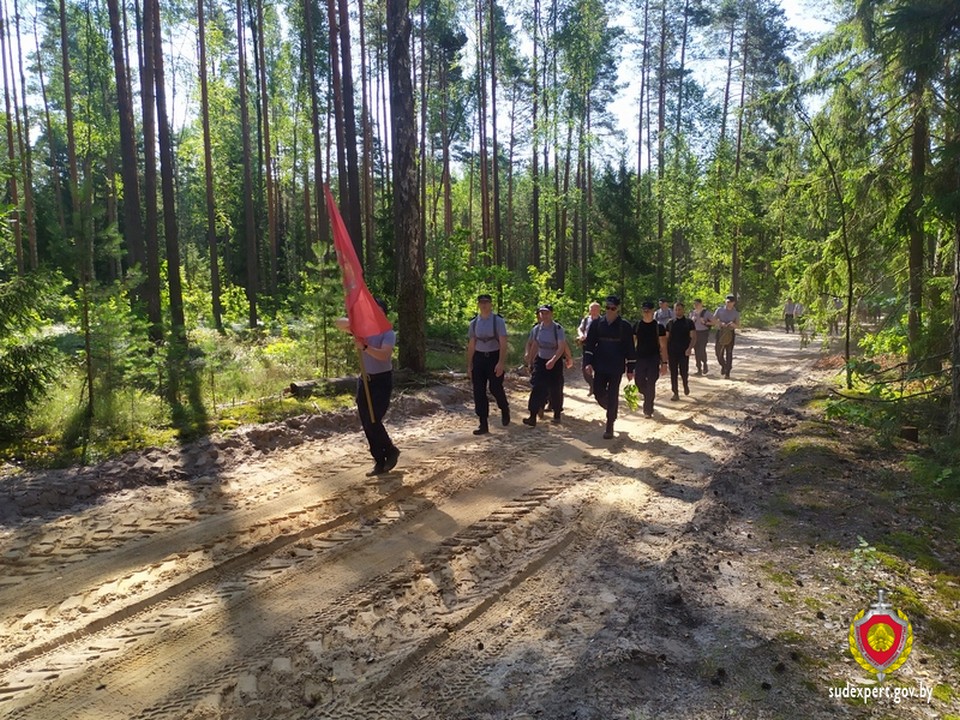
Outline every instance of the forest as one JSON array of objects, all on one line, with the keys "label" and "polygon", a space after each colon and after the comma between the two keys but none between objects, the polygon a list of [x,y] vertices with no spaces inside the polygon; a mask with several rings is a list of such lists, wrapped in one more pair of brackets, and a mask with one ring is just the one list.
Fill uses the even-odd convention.
[{"label": "forest", "polygon": [[703,299],[709,307],[734,292],[749,324],[777,323],[788,296],[804,304],[805,341],[819,343],[839,310],[847,393],[880,406],[923,397],[944,434],[960,437],[960,5],[940,0],[836,0],[825,12],[831,29],[816,35],[794,29],[775,0],[352,0],[0,0],[3,108],[0,221],[0,437],[15,461],[80,460],[163,439],[156,427],[185,438],[250,418],[229,409],[251,405],[258,420],[290,381],[356,372],[352,347],[332,324],[343,311],[342,288],[323,199],[324,183],[334,192],[371,290],[386,299],[399,336],[397,364],[416,373],[457,366],[478,292],[489,291],[514,334],[526,332],[538,302],[553,302],[560,322],[575,326],[589,301],[614,291],[630,316],[646,298]]}]

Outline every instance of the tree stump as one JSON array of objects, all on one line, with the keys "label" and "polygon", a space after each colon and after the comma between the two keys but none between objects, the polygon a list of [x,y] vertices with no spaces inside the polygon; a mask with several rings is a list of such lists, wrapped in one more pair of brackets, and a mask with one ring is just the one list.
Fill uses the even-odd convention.
[{"label": "tree stump", "polygon": [[901,426],[900,431],[900,437],[914,443],[919,443],[919,437],[918,428],[914,426]]}]

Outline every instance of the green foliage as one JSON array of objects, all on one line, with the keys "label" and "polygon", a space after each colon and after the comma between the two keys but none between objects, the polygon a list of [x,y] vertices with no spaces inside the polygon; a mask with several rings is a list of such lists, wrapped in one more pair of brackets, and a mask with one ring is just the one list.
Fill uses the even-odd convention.
[{"label": "green foliage", "polygon": [[913,454],[907,456],[906,463],[910,469],[913,480],[927,491],[944,499],[960,499],[960,450],[949,444],[936,443],[936,452],[925,455]]},{"label": "green foliage", "polygon": [[97,384],[97,395],[104,393],[108,395],[116,389],[127,385],[150,391],[157,387],[158,365],[154,348],[148,337],[148,322],[138,313],[132,309],[129,291],[123,284],[117,283],[100,290],[91,305],[90,323],[91,337],[91,352]]},{"label": "green foliage", "polygon": [[43,398],[58,377],[60,356],[56,348],[49,317],[57,302],[57,294],[62,288],[62,277],[31,275],[0,283],[0,438],[9,438],[24,427],[28,410]]}]

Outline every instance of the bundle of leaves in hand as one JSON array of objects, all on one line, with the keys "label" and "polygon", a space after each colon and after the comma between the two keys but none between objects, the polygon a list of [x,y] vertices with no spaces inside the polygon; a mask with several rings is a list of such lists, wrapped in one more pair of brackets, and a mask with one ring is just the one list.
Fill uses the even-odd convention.
[{"label": "bundle of leaves in hand", "polygon": [[636,385],[632,383],[629,383],[624,390],[624,397],[629,407],[630,411],[636,411],[639,407],[640,402],[638,389]]}]

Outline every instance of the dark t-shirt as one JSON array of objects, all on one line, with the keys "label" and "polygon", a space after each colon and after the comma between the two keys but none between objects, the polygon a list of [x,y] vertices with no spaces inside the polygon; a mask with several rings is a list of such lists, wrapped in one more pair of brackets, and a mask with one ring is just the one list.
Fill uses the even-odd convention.
[{"label": "dark t-shirt", "polygon": [[640,319],[634,327],[634,333],[637,339],[636,344],[637,359],[645,359],[653,357],[659,357],[660,353],[659,337],[665,336],[666,332],[664,327],[654,320],[648,323]]},{"label": "dark t-shirt", "polygon": [[669,355],[683,355],[686,350],[690,347],[690,333],[695,330],[695,322],[686,317],[681,318],[677,318],[668,322],[666,329],[669,336],[667,342]]}]

